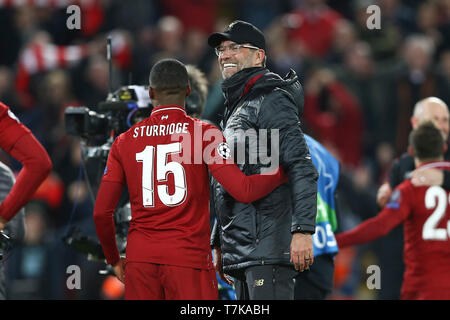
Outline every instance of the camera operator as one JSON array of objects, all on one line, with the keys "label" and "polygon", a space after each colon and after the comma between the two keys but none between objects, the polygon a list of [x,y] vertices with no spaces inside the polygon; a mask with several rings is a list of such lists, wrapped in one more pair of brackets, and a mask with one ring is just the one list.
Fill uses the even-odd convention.
[{"label": "camera operator", "polygon": [[[30,130],[23,125],[16,117],[7,106],[0,102],[0,147],[23,165],[15,182],[13,172],[5,165],[0,162],[0,230],[6,230],[13,240],[20,240],[24,234],[23,211],[19,214],[17,214],[22,207],[30,200],[41,183],[48,175],[52,167],[51,161],[46,151],[33,135]],[[3,263],[0,266],[0,298],[5,298],[4,293],[4,280]],[[1,237],[1,245],[3,251],[7,239],[2,232]]]}]

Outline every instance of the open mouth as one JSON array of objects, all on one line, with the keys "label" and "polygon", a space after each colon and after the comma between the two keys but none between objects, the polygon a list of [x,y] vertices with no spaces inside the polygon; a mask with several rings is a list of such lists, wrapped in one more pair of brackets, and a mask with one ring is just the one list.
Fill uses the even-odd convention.
[{"label": "open mouth", "polygon": [[223,65],[223,68],[226,68],[237,67],[237,64],[229,63],[227,63]]}]

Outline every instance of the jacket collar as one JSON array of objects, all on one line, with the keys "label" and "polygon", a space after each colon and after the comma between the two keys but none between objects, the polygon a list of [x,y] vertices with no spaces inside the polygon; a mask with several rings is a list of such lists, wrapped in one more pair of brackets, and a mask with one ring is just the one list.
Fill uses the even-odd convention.
[{"label": "jacket collar", "polygon": [[259,67],[253,67],[251,68],[246,68],[236,73],[229,78],[224,80],[222,84],[222,90],[227,101],[228,106],[232,106],[237,101],[248,93],[255,82],[266,73],[269,71],[265,68]]}]

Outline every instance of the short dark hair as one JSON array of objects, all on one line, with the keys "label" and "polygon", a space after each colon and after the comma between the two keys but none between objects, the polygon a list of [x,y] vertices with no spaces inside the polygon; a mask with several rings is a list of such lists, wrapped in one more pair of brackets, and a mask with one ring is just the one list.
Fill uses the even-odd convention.
[{"label": "short dark hair", "polygon": [[409,140],[411,146],[413,150],[415,155],[419,160],[434,159],[441,157],[443,153],[444,143],[444,139],[441,132],[431,121],[427,121],[422,124],[410,133]]},{"label": "short dark hair", "polygon": [[189,86],[188,74],[185,65],[179,61],[175,59],[163,59],[156,63],[151,70],[149,78],[149,84],[152,88],[157,90],[172,91],[175,93],[185,89]]}]

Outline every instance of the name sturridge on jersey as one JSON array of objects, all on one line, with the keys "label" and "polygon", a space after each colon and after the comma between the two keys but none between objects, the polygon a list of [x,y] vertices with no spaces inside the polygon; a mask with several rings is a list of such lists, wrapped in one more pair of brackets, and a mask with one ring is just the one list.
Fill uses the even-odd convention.
[{"label": "name sturridge on jersey", "polygon": [[176,134],[188,133],[188,123],[169,123],[171,124],[149,125],[136,127],[134,130],[133,138],[136,138],[146,136],[150,137],[151,136],[162,136]]}]

